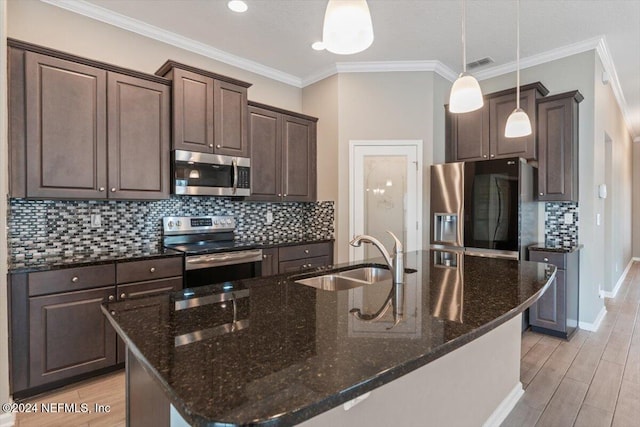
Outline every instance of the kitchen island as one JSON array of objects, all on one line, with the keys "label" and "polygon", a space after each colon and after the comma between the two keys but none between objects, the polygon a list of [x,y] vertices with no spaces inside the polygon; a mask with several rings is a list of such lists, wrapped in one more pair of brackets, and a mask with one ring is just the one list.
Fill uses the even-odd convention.
[{"label": "kitchen island", "polygon": [[[190,289],[171,294],[104,304],[103,311],[127,345],[127,414],[130,425],[288,425],[302,423],[309,425],[416,423],[439,425],[477,425],[498,423],[522,392],[519,376],[520,338],[520,314],[541,295],[556,274],[553,266],[530,262],[472,257],[453,252],[421,251],[406,254],[405,284],[395,288],[390,279],[342,291],[328,291],[300,284],[295,281],[325,272],[316,271],[259,278]],[[348,271],[363,262],[334,266],[331,271]],[[370,260],[363,264],[380,265],[379,260]]]}]

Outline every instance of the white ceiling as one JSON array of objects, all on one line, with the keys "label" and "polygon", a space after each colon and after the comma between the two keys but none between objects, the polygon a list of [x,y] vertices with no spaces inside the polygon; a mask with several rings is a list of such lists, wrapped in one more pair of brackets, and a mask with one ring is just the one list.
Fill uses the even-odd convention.
[{"label": "white ceiling", "polygon": [[[62,0],[43,0],[83,13],[123,21],[124,17],[109,13],[111,11],[173,33],[181,40],[197,41],[229,62],[293,84],[303,85],[336,71],[336,63],[371,61],[440,61],[439,69],[442,74],[451,76],[460,71],[462,64],[460,34],[461,0],[368,0],[373,22],[375,38],[372,46],[362,53],[346,56],[314,51],[309,45],[321,39],[323,17],[327,0],[245,0],[250,9],[244,14],[233,13],[226,6],[227,0],[90,0],[86,1]],[[640,0],[521,0],[521,58],[539,58],[550,52],[563,52],[568,45],[594,46],[601,37],[606,41],[599,46],[606,48],[617,75],[614,87],[634,136],[640,137]],[[499,69],[512,70],[515,53],[515,26],[516,2],[512,0],[468,0],[467,5],[467,61],[489,56],[496,62],[478,70],[480,76],[495,74]],[[95,9],[95,5],[108,10]]]}]

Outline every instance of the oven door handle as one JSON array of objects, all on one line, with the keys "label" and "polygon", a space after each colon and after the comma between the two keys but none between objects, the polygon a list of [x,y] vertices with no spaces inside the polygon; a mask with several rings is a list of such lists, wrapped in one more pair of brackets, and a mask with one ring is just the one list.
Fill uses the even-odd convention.
[{"label": "oven door handle", "polygon": [[238,184],[238,169],[236,159],[232,159],[233,175],[233,184],[232,193],[236,195]]},{"label": "oven door handle", "polygon": [[262,252],[261,248],[256,250],[251,250],[234,252],[187,257],[185,270],[189,270],[220,266],[246,263],[253,262],[257,262],[262,260]]}]

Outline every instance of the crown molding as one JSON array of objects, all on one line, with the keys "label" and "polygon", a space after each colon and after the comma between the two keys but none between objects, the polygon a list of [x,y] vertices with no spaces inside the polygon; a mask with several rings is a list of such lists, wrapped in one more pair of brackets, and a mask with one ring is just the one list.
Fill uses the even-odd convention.
[{"label": "crown molding", "polygon": [[[631,118],[614,63],[610,55],[605,36],[600,36],[554,49],[538,54],[527,57],[520,60],[521,70],[588,51],[595,50],[603,64],[603,68],[610,75],[610,84],[615,98],[622,113],[628,131],[633,137],[634,133]],[[516,61],[507,63],[489,68],[478,72],[472,74],[480,81],[516,71]]]},{"label": "crown molding", "polygon": [[339,62],[318,72],[308,76],[302,80],[302,87],[308,86],[332,75],[340,73],[361,73],[384,72],[401,72],[424,71],[435,72],[447,80],[453,82],[457,77],[457,73],[441,62],[437,60],[425,60],[421,61],[380,61],[358,62]]},{"label": "crown molding", "polygon": [[302,80],[298,77],[247,59],[243,58],[194,40],[126,16],[82,0],[39,0],[45,3],[106,23],[185,50],[204,56],[265,77],[297,87],[302,87]]}]

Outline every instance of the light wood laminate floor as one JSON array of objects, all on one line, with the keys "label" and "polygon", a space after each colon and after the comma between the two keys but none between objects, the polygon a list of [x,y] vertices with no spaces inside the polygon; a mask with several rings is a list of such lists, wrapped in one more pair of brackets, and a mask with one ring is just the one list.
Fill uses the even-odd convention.
[{"label": "light wood laminate floor", "polygon": [[[605,301],[607,313],[598,331],[593,333],[580,330],[568,341],[530,332],[524,333],[522,342],[521,379],[526,391],[515,408],[503,423],[503,427],[547,426],[570,427],[633,427],[640,426],[640,317],[638,311],[640,300],[640,263],[634,263],[616,297]],[[110,405],[111,411],[107,414],[19,414],[16,420],[16,427],[65,426],[108,427],[125,425],[125,383],[123,371],[65,388],[59,391],[40,396],[30,401],[45,402],[104,404]]]},{"label": "light wood laminate floor", "polygon": [[638,313],[640,301],[640,263],[636,262],[632,266],[615,298],[605,300],[607,313],[597,332],[577,331],[570,341],[563,340],[527,331],[522,338],[521,380],[526,391],[514,409],[503,423],[503,427],[551,426],[566,427],[640,427],[640,317]]}]

